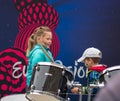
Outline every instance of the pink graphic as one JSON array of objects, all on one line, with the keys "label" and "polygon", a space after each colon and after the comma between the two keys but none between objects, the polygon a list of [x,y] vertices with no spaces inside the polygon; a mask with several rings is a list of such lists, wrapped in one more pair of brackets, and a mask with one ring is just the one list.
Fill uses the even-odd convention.
[{"label": "pink graphic", "polygon": [[47,3],[48,0],[14,0],[15,5],[18,11],[22,11],[25,7],[26,8],[27,5],[34,3],[40,3],[38,2],[43,3]]},{"label": "pink graphic", "polygon": [[20,29],[32,24],[37,24],[35,23],[48,26],[53,30],[57,27],[58,23],[58,14],[54,8],[45,3],[41,3],[35,4],[33,2],[33,4],[26,6],[22,12],[20,12],[18,20],[19,28]]},{"label": "pink graphic", "polygon": [[52,53],[55,59],[58,54],[60,46],[59,41],[59,40],[55,32],[54,31],[58,24],[58,14],[56,10],[51,6],[47,4],[47,0],[35,0],[37,1],[33,0],[14,0],[15,5],[18,10],[20,13],[19,12],[18,22],[19,32],[16,38],[15,42],[14,47],[22,49],[24,51],[26,51],[26,47],[28,38],[32,33],[36,27],[43,25],[50,27],[53,32],[53,41],[52,41],[53,43],[50,50],[51,50]]},{"label": "pink graphic", "polygon": [[1,52],[0,53],[0,89],[1,95],[0,93],[0,98],[7,95],[17,93],[24,93],[26,88],[26,76],[25,76],[27,68],[27,59],[24,52],[17,48],[10,48],[6,49]]},{"label": "pink graphic", "polygon": [[26,76],[28,61],[27,57],[25,55],[28,39],[36,27],[43,25],[50,27],[52,31],[53,35],[53,39],[52,41],[53,43],[50,49],[55,59],[58,54],[60,46],[59,40],[57,35],[54,30],[57,27],[59,18],[58,15],[57,11],[51,6],[47,4],[47,0],[14,0],[14,3],[19,13],[18,20],[19,33],[17,35],[14,43],[14,47],[8,48],[0,52],[0,98],[7,95],[19,93],[25,93],[26,87]]}]

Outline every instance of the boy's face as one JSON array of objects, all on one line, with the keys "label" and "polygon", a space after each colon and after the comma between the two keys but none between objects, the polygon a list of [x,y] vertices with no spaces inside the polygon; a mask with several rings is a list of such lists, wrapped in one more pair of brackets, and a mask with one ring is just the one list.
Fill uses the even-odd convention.
[{"label": "boy's face", "polygon": [[88,68],[92,67],[93,63],[93,60],[90,58],[85,58],[84,61],[85,66]]}]

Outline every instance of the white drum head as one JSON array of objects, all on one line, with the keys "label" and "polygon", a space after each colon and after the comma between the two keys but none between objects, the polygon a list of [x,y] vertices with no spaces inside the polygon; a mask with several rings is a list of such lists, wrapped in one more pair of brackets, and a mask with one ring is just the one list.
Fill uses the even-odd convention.
[{"label": "white drum head", "polygon": [[45,94],[29,94],[28,96],[28,100],[29,99],[32,101],[60,101],[60,99],[58,99],[53,96]]},{"label": "white drum head", "polygon": [[15,95],[10,95],[3,97],[2,97],[0,101],[28,101],[28,99],[26,99],[25,94],[13,94]]}]

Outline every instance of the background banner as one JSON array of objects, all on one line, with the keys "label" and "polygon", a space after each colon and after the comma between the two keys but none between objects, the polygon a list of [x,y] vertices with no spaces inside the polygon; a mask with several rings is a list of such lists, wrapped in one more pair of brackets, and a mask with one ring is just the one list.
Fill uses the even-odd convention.
[{"label": "background banner", "polygon": [[[87,0],[0,0],[0,97],[15,93],[24,93],[26,86],[25,82],[26,78],[26,72],[28,61],[25,55],[27,39],[31,35],[33,30],[38,26],[42,25],[46,25],[50,27],[53,33],[53,43],[50,50],[51,50],[56,61],[57,62],[64,65],[67,68],[71,68],[75,77],[75,80],[83,85],[86,85],[86,79],[85,75],[86,67],[81,63],[77,63],[76,61],[82,54],[85,49],[89,47],[95,47],[101,50],[103,54],[102,62],[100,63],[105,64],[109,67],[119,65],[120,55],[119,56],[120,48],[119,41],[120,35],[120,1],[118,0]],[[75,101],[79,100],[79,95],[70,94],[71,100]],[[84,96],[83,99],[87,99]]]}]

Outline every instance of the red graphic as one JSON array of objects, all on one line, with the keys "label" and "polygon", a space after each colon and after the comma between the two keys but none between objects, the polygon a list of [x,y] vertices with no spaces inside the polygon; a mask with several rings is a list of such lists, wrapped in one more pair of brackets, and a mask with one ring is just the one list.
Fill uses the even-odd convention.
[{"label": "red graphic", "polygon": [[26,47],[28,38],[32,33],[36,27],[43,25],[50,27],[53,32],[53,39],[52,41],[53,43],[50,49],[55,59],[58,54],[60,46],[59,40],[55,32],[54,31],[58,24],[58,17],[59,19],[57,11],[51,6],[47,4],[47,0],[35,0],[37,1],[33,0],[14,0],[15,5],[18,10],[20,13],[19,12],[18,22],[19,32],[16,38],[15,42],[14,47],[22,49],[24,51],[26,51]]},{"label": "red graphic", "polygon": [[17,48],[10,48],[6,49],[4,51],[0,52],[0,89],[1,95],[0,93],[0,98],[7,95],[17,93],[24,93],[26,88],[26,76],[25,76],[27,68],[27,59],[24,52]]},{"label": "red graphic", "polygon": [[25,55],[28,39],[36,27],[43,25],[50,27],[52,31],[53,35],[53,39],[52,41],[53,43],[50,49],[55,59],[58,54],[60,46],[59,40],[55,31],[54,31],[58,24],[58,21],[59,19],[57,11],[51,6],[47,4],[47,0],[14,0],[14,3],[19,13],[18,20],[19,33],[17,35],[14,44],[14,46],[15,47],[6,49],[1,52],[0,53],[0,92],[0,98],[7,95],[19,93],[25,93],[26,87],[26,81],[27,63],[27,58]]}]

